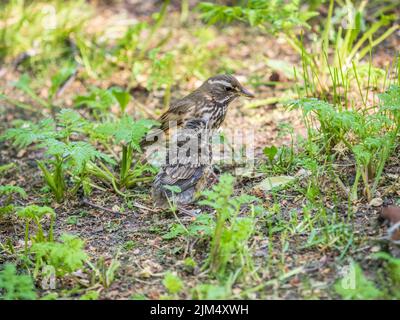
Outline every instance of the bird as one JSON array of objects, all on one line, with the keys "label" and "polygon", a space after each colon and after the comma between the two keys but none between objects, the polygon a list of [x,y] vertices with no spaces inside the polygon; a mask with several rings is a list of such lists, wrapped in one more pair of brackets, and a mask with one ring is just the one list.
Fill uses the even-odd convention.
[{"label": "bird", "polygon": [[185,126],[177,132],[176,138],[172,140],[176,141],[176,148],[171,152],[167,152],[166,157],[166,163],[159,172],[155,178],[152,187],[152,196],[155,206],[163,208],[167,207],[173,203],[180,206],[190,204],[194,198],[197,192],[201,190],[205,184],[205,179],[208,175],[208,171],[211,161],[211,146],[208,140],[207,131],[207,124],[205,120],[201,119],[192,119],[187,121]]},{"label": "bird", "polygon": [[[172,157],[168,155],[166,161],[155,178],[152,187],[152,196],[155,206],[164,208],[170,206],[172,200],[179,207],[190,204],[195,200],[197,193],[204,188],[207,177],[211,170],[211,132],[219,128],[225,118],[229,104],[239,96],[253,98],[254,94],[244,88],[233,75],[217,75],[208,79],[197,89],[185,97],[175,102],[159,119],[161,131],[167,131],[173,121],[180,129],[174,138],[179,142],[172,146],[177,148]],[[189,149],[190,154],[186,154]],[[168,147],[171,148],[171,142]]]},{"label": "bird", "polygon": [[221,74],[209,78],[198,88],[186,96],[172,103],[166,112],[161,115],[157,121],[159,124],[159,128],[151,131],[142,139],[140,146],[143,148],[152,144],[159,139],[161,134],[166,132],[173,126],[180,127],[184,127],[187,121],[194,119],[202,119],[206,121],[209,129],[218,129],[225,118],[228,106],[235,99],[240,96],[244,96],[250,98],[254,97],[253,93],[244,88],[234,76],[226,74]]}]

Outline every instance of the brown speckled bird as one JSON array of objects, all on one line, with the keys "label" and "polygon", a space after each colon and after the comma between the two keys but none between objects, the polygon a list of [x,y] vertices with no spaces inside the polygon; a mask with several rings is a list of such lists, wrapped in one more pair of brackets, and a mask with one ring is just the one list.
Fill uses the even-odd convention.
[{"label": "brown speckled bird", "polygon": [[[208,130],[218,129],[225,118],[228,106],[233,100],[240,96],[251,97],[255,96],[242,86],[236,78],[230,75],[217,75],[206,80],[198,89],[181,99],[172,104],[168,110],[158,120],[161,124],[160,129],[166,132],[169,128],[170,122],[176,122],[177,126],[189,130],[185,130],[181,133],[180,140],[184,140],[190,136],[199,142],[199,148],[207,151],[210,158],[210,141],[204,138],[204,132]],[[172,197],[171,187],[178,187],[181,192],[174,194],[174,200],[177,205],[183,205],[190,204],[194,199],[197,192],[202,189],[204,181],[210,168],[210,161],[200,161],[196,155],[191,156],[184,159],[178,157],[174,159],[167,159],[166,165],[163,166],[153,182],[152,195],[156,206],[163,207],[168,206],[168,198]],[[183,144],[178,143],[177,148],[183,148]],[[147,141],[152,140],[152,137],[147,137]],[[192,132],[187,135],[187,131]]]},{"label": "brown speckled bird", "polygon": [[[218,75],[208,79],[197,89],[188,95],[172,103],[167,111],[157,120],[160,124],[159,129],[165,132],[169,130],[171,124],[175,123],[177,127],[184,127],[187,121],[193,119],[200,119],[205,120],[209,129],[215,129],[219,128],[225,117],[229,103],[240,96],[252,98],[253,94],[243,87],[236,78],[230,75]],[[157,129],[146,136],[142,141],[141,146],[146,146],[153,143],[161,131]]]}]

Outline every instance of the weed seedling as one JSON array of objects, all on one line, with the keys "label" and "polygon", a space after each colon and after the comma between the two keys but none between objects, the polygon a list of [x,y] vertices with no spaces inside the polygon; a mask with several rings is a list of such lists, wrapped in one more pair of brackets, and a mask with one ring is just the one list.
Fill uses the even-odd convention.
[{"label": "weed seedling", "polygon": [[[24,238],[25,242],[25,254],[29,253],[28,252],[29,231],[31,222],[33,221],[37,228],[37,231],[34,237],[30,238],[35,242],[43,242],[48,241],[52,242],[54,240],[53,233],[53,228],[56,214],[52,208],[48,207],[42,207],[35,205],[31,205],[21,209],[17,211],[17,216],[25,220],[25,234]],[[47,238],[45,237],[42,224],[42,219],[46,216],[50,217],[50,224]]]},{"label": "weed seedling", "polygon": [[205,199],[200,201],[199,204],[209,206],[215,210],[216,214],[216,221],[211,242],[210,253],[206,265],[213,273],[218,274],[222,277],[226,275],[228,264],[235,268],[251,268],[251,259],[247,243],[254,231],[255,216],[245,217],[239,217],[240,210],[243,205],[251,203],[257,200],[257,198],[245,194],[232,198],[234,178],[226,174],[220,177],[220,182],[214,186],[212,190],[207,190],[202,193]]},{"label": "weed seedling", "polygon": [[32,300],[36,299],[36,294],[34,285],[31,277],[27,275],[17,274],[15,265],[11,264],[5,264],[0,272],[0,300]]}]

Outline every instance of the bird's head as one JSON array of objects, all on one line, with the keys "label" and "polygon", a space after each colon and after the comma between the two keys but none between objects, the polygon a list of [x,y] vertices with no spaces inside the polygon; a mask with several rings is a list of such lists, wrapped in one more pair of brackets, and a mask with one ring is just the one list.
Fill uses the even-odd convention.
[{"label": "bird's head", "polygon": [[229,102],[236,98],[236,97],[243,96],[250,98],[255,97],[252,93],[242,86],[236,78],[230,75],[218,75],[210,78],[204,82],[200,89],[201,89],[212,97],[217,101],[224,102]]}]

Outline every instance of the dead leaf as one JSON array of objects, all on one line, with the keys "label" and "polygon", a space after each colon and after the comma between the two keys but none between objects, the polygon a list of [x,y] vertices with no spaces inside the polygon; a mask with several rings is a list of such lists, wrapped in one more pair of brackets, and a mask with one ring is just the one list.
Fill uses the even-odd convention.
[{"label": "dead leaf", "polygon": [[26,153],[27,152],[26,149],[21,149],[17,154],[17,158],[22,158]]}]

